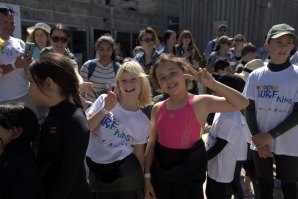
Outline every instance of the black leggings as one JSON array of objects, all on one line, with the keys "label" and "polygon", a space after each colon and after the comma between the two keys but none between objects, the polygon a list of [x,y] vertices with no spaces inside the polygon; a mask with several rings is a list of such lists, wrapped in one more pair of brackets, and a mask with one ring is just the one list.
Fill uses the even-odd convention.
[{"label": "black leggings", "polygon": [[[298,157],[289,156],[283,155],[277,155],[273,154],[276,161],[276,167],[278,171],[281,182],[281,186],[283,193],[285,199],[298,199],[297,192],[297,186],[296,188],[297,177]],[[260,158],[257,151],[254,151],[253,154],[254,163],[255,165],[259,183],[259,189],[260,199],[273,199],[273,190],[274,186],[273,171],[273,158]]]}]

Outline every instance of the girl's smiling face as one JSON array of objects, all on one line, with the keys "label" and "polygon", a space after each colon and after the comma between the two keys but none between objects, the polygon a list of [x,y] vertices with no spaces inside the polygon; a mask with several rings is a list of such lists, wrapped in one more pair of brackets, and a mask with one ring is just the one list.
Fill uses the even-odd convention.
[{"label": "girl's smiling face", "polygon": [[139,76],[138,78],[138,75],[132,72],[126,71],[124,71],[122,75],[119,79],[119,88],[122,95],[122,97],[129,97],[133,96],[138,98],[141,92],[141,80]]},{"label": "girl's smiling face", "polygon": [[158,84],[161,89],[165,92],[169,94],[174,94],[178,93],[183,90],[180,89],[186,89],[185,79],[184,74],[184,72],[180,66],[173,62],[167,62],[162,65],[156,68],[155,73]]}]

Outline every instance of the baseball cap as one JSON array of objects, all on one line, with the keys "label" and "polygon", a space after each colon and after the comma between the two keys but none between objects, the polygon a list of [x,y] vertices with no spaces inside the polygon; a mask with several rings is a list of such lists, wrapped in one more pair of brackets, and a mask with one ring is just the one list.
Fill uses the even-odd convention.
[{"label": "baseball cap", "polygon": [[227,36],[221,36],[218,40],[218,44],[224,44],[228,42],[229,41],[233,41],[234,39]]},{"label": "baseball cap", "polygon": [[41,29],[45,31],[50,34],[51,28],[51,27],[44,23],[36,23],[35,26],[34,26],[27,28],[27,32],[30,34],[36,29]]},{"label": "baseball cap", "polygon": [[272,26],[268,33],[267,32],[266,42],[267,42],[271,39],[273,38],[274,39],[278,38],[284,35],[290,35],[296,38],[297,38],[296,31],[294,28],[289,25],[288,25],[284,23],[283,24],[279,24]]},{"label": "baseball cap", "polygon": [[222,29],[220,28],[225,28],[227,31],[227,26],[224,24],[220,24],[217,29],[218,30]]}]

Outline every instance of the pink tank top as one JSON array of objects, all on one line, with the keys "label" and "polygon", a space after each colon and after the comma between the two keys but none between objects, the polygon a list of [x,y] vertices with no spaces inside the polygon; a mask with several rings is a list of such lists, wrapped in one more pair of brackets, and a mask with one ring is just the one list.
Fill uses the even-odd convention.
[{"label": "pink tank top", "polygon": [[166,110],[166,106],[168,99],[163,102],[158,112],[157,117],[158,139],[159,143],[164,146],[169,148],[180,149],[187,149],[192,147],[195,142],[201,138],[200,129],[201,131],[201,126],[196,117],[193,109],[192,102],[195,95],[191,95],[188,100],[187,104],[183,107],[179,109],[175,110]]}]

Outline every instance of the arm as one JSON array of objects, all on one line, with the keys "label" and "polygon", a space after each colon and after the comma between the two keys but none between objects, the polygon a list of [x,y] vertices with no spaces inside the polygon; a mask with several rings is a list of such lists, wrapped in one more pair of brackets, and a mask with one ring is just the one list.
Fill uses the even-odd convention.
[{"label": "arm", "polygon": [[29,57],[25,57],[22,55],[21,55],[17,57],[14,63],[12,63],[5,65],[0,65],[0,66],[2,69],[2,75],[4,75],[11,72],[11,71],[15,71],[13,70],[20,68],[24,68],[28,67],[31,63],[32,62],[32,58],[31,56]]},{"label": "arm", "polygon": [[298,103],[297,101],[294,105],[293,111],[292,111],[290,115],[289,115],[280,123],[275,127],[268,132],[269,133],[264,133],[256,135],[253,136],[253,140],[254,144],[258,147],[261,147],[267,144],[273,139],[285,133],[298,124]]},{"label": "arm", "polygon": [[245,110],[244,111],[244,115],[246,119],[249,129],[252,135],[255,135],[260,133],[257,123],[256,117],[255,106],[255,101],[253,100],[249,100],[249,104]]},{"label": "arm", "polygon": [[135,145],[134,146],[134,153],[138,159],[140,163],[142,170],[143,172],[144,170],[144,158],[145,148],[145,144],[137,144]]},{"label": "arm", "polygon": [[106,111],[110,111],[116,105],[118,101],[117,100],[117,95],[113,92],[109,91],[107,95],[104,100],[105,100],[104,107],[100,110],[94,114],[93,115],[89,114],[87,115],[87,119],[90,129],[91,132],[93,132],[95,128],[99,125],[101,121],[107,113]]},{"label": "arm", "polygon": [[218,137],[217,136],[215,144],[207,151],[208,160],[210,160],[220,153],[226,145],[228,142],[225,140]]},{"label": "arm", "polygon": [[[197,80],[198,82],[216,92],[220,97],[208,95],[201,95],[199,96],[202,102],[205,106],[202,106],[203,110],[204,109],[207,114],[217,112],[229,112],[238,111],[247,107],[249,103],[248,99],[243,95],[239,92],[217,81],[208,73],[206,69],[198,69],[198,71],[194,70],[192,67],[188,66],[188,68],[192,74],[193,75],[185,74],[186,78],[189,78]],[[205,121],[204,123],[201,124],[205,124]]]},{"label": "arm", "polygon": [[[145,159],[144,172],[145,174],[150,173],[151,167],[153,161],[155,144],[157,140],[157,127],[156,125],[157,113],[159,109],[159,107],[161,103],[157,103],[153,108],[152,110],[151,117],[151,123],[150,127],[151,127],[149,138],[146,148],[145,153]],[[155,193],[153,187],[151,183],[151,178],[145,178],[145,198],[156,198]]]}]

